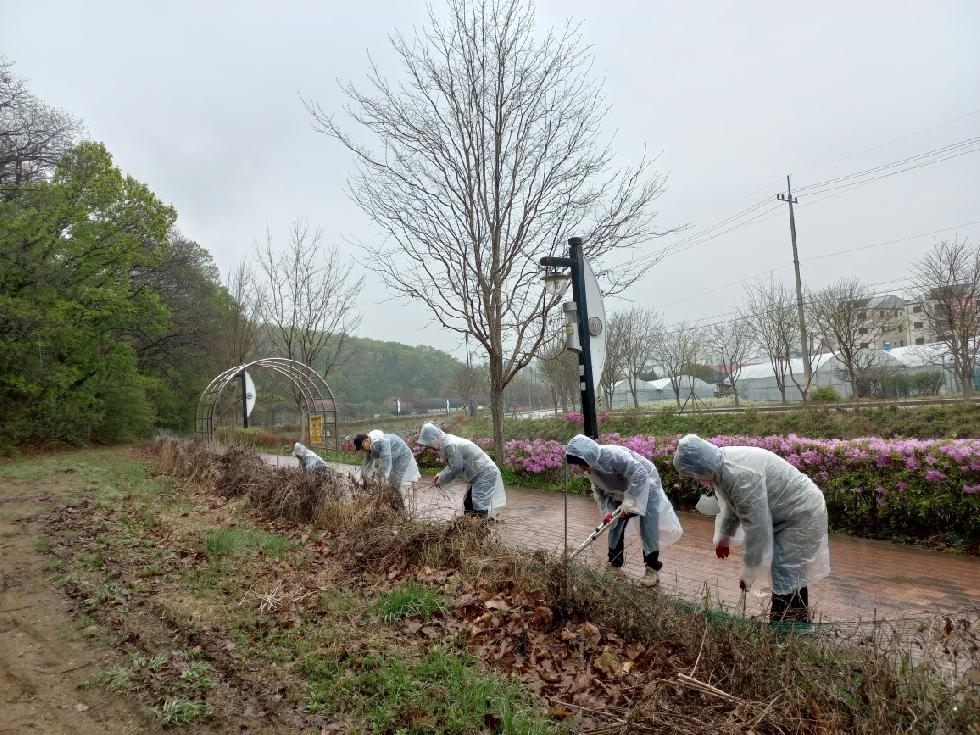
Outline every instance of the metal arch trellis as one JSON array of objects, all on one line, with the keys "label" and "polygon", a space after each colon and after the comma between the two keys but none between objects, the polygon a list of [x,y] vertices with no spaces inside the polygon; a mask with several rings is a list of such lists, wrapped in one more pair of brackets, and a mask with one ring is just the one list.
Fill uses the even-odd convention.
[{"label": "metal arch trellis", "polygon": [[225,388],[241,376],[242,372],[254,368],[263,368],[283,376],[299,389],[303,399],[303,408],[308,423],[310,417],[321,416],[325,428],[333,430],[324,434],[324,441],[320,443],[311,442],[312,446],[327,448],[327,434],[333,437],[334,450],[339,451],[336,405],[332,392],[322,377],[310,367],[300,362],[286,358],[272,357],[257,360],[226,370],[213,379],[201,394],[196,413],[196,434],[214,438],[214,411]]}]

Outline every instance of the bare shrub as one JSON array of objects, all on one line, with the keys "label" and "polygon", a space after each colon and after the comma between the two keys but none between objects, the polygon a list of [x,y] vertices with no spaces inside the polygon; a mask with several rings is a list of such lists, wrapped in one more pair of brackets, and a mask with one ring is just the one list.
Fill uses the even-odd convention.
[{"label": "bare shrub", "polygon": [[[412,518],[384,489],[335,472],[319,474],[272,468],[232,451],[219,455],[208,445],[175,446],[162,441],[158,450],[163,462],[199,478],[209,474],[196,465],[209,461],[219,468],[214,492],[247,492],[250,502],[271,518],[310,522],[330,538],[335,557],[351,578],[377,581],[394,570],[397,577],[443,570],[477,590],[475,609],[485,614],[484,601],[491,595],[507,599],[493,609],[495,621],[475,647],[507,638],[510,648],[527,646],[533,627],[548,650],[577,650],[575,661],[589,661],[587,687],[607,687],[608,701],[589,715],[604,726],[590,732],[727,733],[949,733],[974,732],[980,705],[980,609],[954,615],[812,626],[801,636],[794,627],[780,628],[716,607],[706,593],[702,601],[684,600],[641,589],[624,580],[540,551],[528,554],[501,544],[493,522],[462,516],[441,523]],[[288,590],[278,585],[262,597],[271,606],[284,604]],[[627,684],[624,661],[643,675],[639,685]],[[454,629],[472,637],[472,619]],[[307,594],[296,587],[290,595]]]}]

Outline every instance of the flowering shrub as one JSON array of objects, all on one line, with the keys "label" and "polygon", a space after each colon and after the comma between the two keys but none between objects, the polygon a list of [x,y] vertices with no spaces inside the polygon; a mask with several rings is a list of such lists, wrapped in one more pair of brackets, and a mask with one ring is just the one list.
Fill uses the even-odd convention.
[{"label": "flowering shrub", "polygon": [[[862,536],[939,542],[980,554],[980,440],[898,439],[865,438],[845,440],[809,439],[792,435],[759,437],[738,435],[718,436],[709,440],[719,446],[757,446],[778,454],[812,478],[825,494],[832,529]],[[513,439],[506,443],[503,467],[510,480],[519,484],[560,486],[564,478],[564,443],[551,439]],[[622,445],[653,461],[676,508],[691,509],[703,490],[696,482],[680,479],[671,463],[679,437],[657,437],[649,435],[622,436],[615,433],[600,436],[599,443]],[[491,439],[475,440],[488,451],[492,446]]]},{"label": "flowering shrub", "polygon": [[411,447],[413,454],[416,459],[417,464],[420,469],[426,469],[441,468],[443,465],[438,451],[413,443],[409,445]]}]

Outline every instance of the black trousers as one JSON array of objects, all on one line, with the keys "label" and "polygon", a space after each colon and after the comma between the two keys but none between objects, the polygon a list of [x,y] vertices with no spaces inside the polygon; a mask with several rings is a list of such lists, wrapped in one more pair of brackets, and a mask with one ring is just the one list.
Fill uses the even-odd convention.
[{"label": "black trousers", "polygon": [[781,595],[773,594],[771,603],[770,622],[809,622],[808,597],[807,587],[803,587],[793,592]]},{"label": "black trousers", "polygon": [[464,515],[478,517],[488,517],[488,510],[478,510],[474,508],[472,498],[472,486],[468,486],[468,490],[464,499]]},{"label": "black trousers", "polygon": [[[613,548],[608,548],[608,557],[610,565],[615,568],[621,568],[624,564],[625,528],[624,533],[620,536],[618,544]],[[648,554],[644,553],[644,558],[645,566],[659,571],[663,565],[659,560],[659,551],[654,551]],[[623,518],[616,522],[624,524],[628,522],[629,518]]]}]

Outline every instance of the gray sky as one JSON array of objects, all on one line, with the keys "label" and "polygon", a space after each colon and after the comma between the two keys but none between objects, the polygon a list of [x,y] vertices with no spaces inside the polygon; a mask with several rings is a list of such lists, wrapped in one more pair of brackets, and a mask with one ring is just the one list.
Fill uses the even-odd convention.
[{"label": "gray sky", "polygon": [[[769,271],[792,284],[787,212],[773,207],[789,172],[796,189],[980,136],[980,4],[974,0],[827,2],[604,2],[540,0],[537,21],[543,27],[581,19],[612,109],[606,121],[621,163],[633,162],[646,152],[661,153],[661,168],[670,173],[668,192],[659,201],[662,226],[690,223],[690,230],[651,245],[692,244],[659,265],[627,294],[634,304],[658,308],[668,323],[727,315],[739,304],[745,279]],[[297,215],[325,228],[329,241],[342,243],[342,235],[371,241],[377,231],[343,193],[351,160],[339,145],[314,132],[298,94],[339,111],[338,81],[362,81],[369,54],[394,77],[398,72],[387,46],[387,32],[425,22],[425,3],[406,0],[346,2],[46,2],[42,0],[0,0],[0,48],[38,96],[82,119],[91,137],[106,143],[117,164],[178,210],[180,229],[210,251],[223,274],[247,257],[267,229],[281,242]],[[796,221],[804,281],[817,288],[845,275],[856,275],[882,291],[901,292],[911,264],[933,243],[932,233],[980,238],[980,151],[866,183],[801,197]],[[425,308],[391,300],[376,277],[368,274],[360,336],[435,346],[463,358],[461,340],[433,325]],[[710,232],[719,236],[704,242],[697,233],[755,205],[761,205]],[[607,303],[607,313],[630,305],[616,299]],[[949,152],[976,150],[975,143]]]}]

